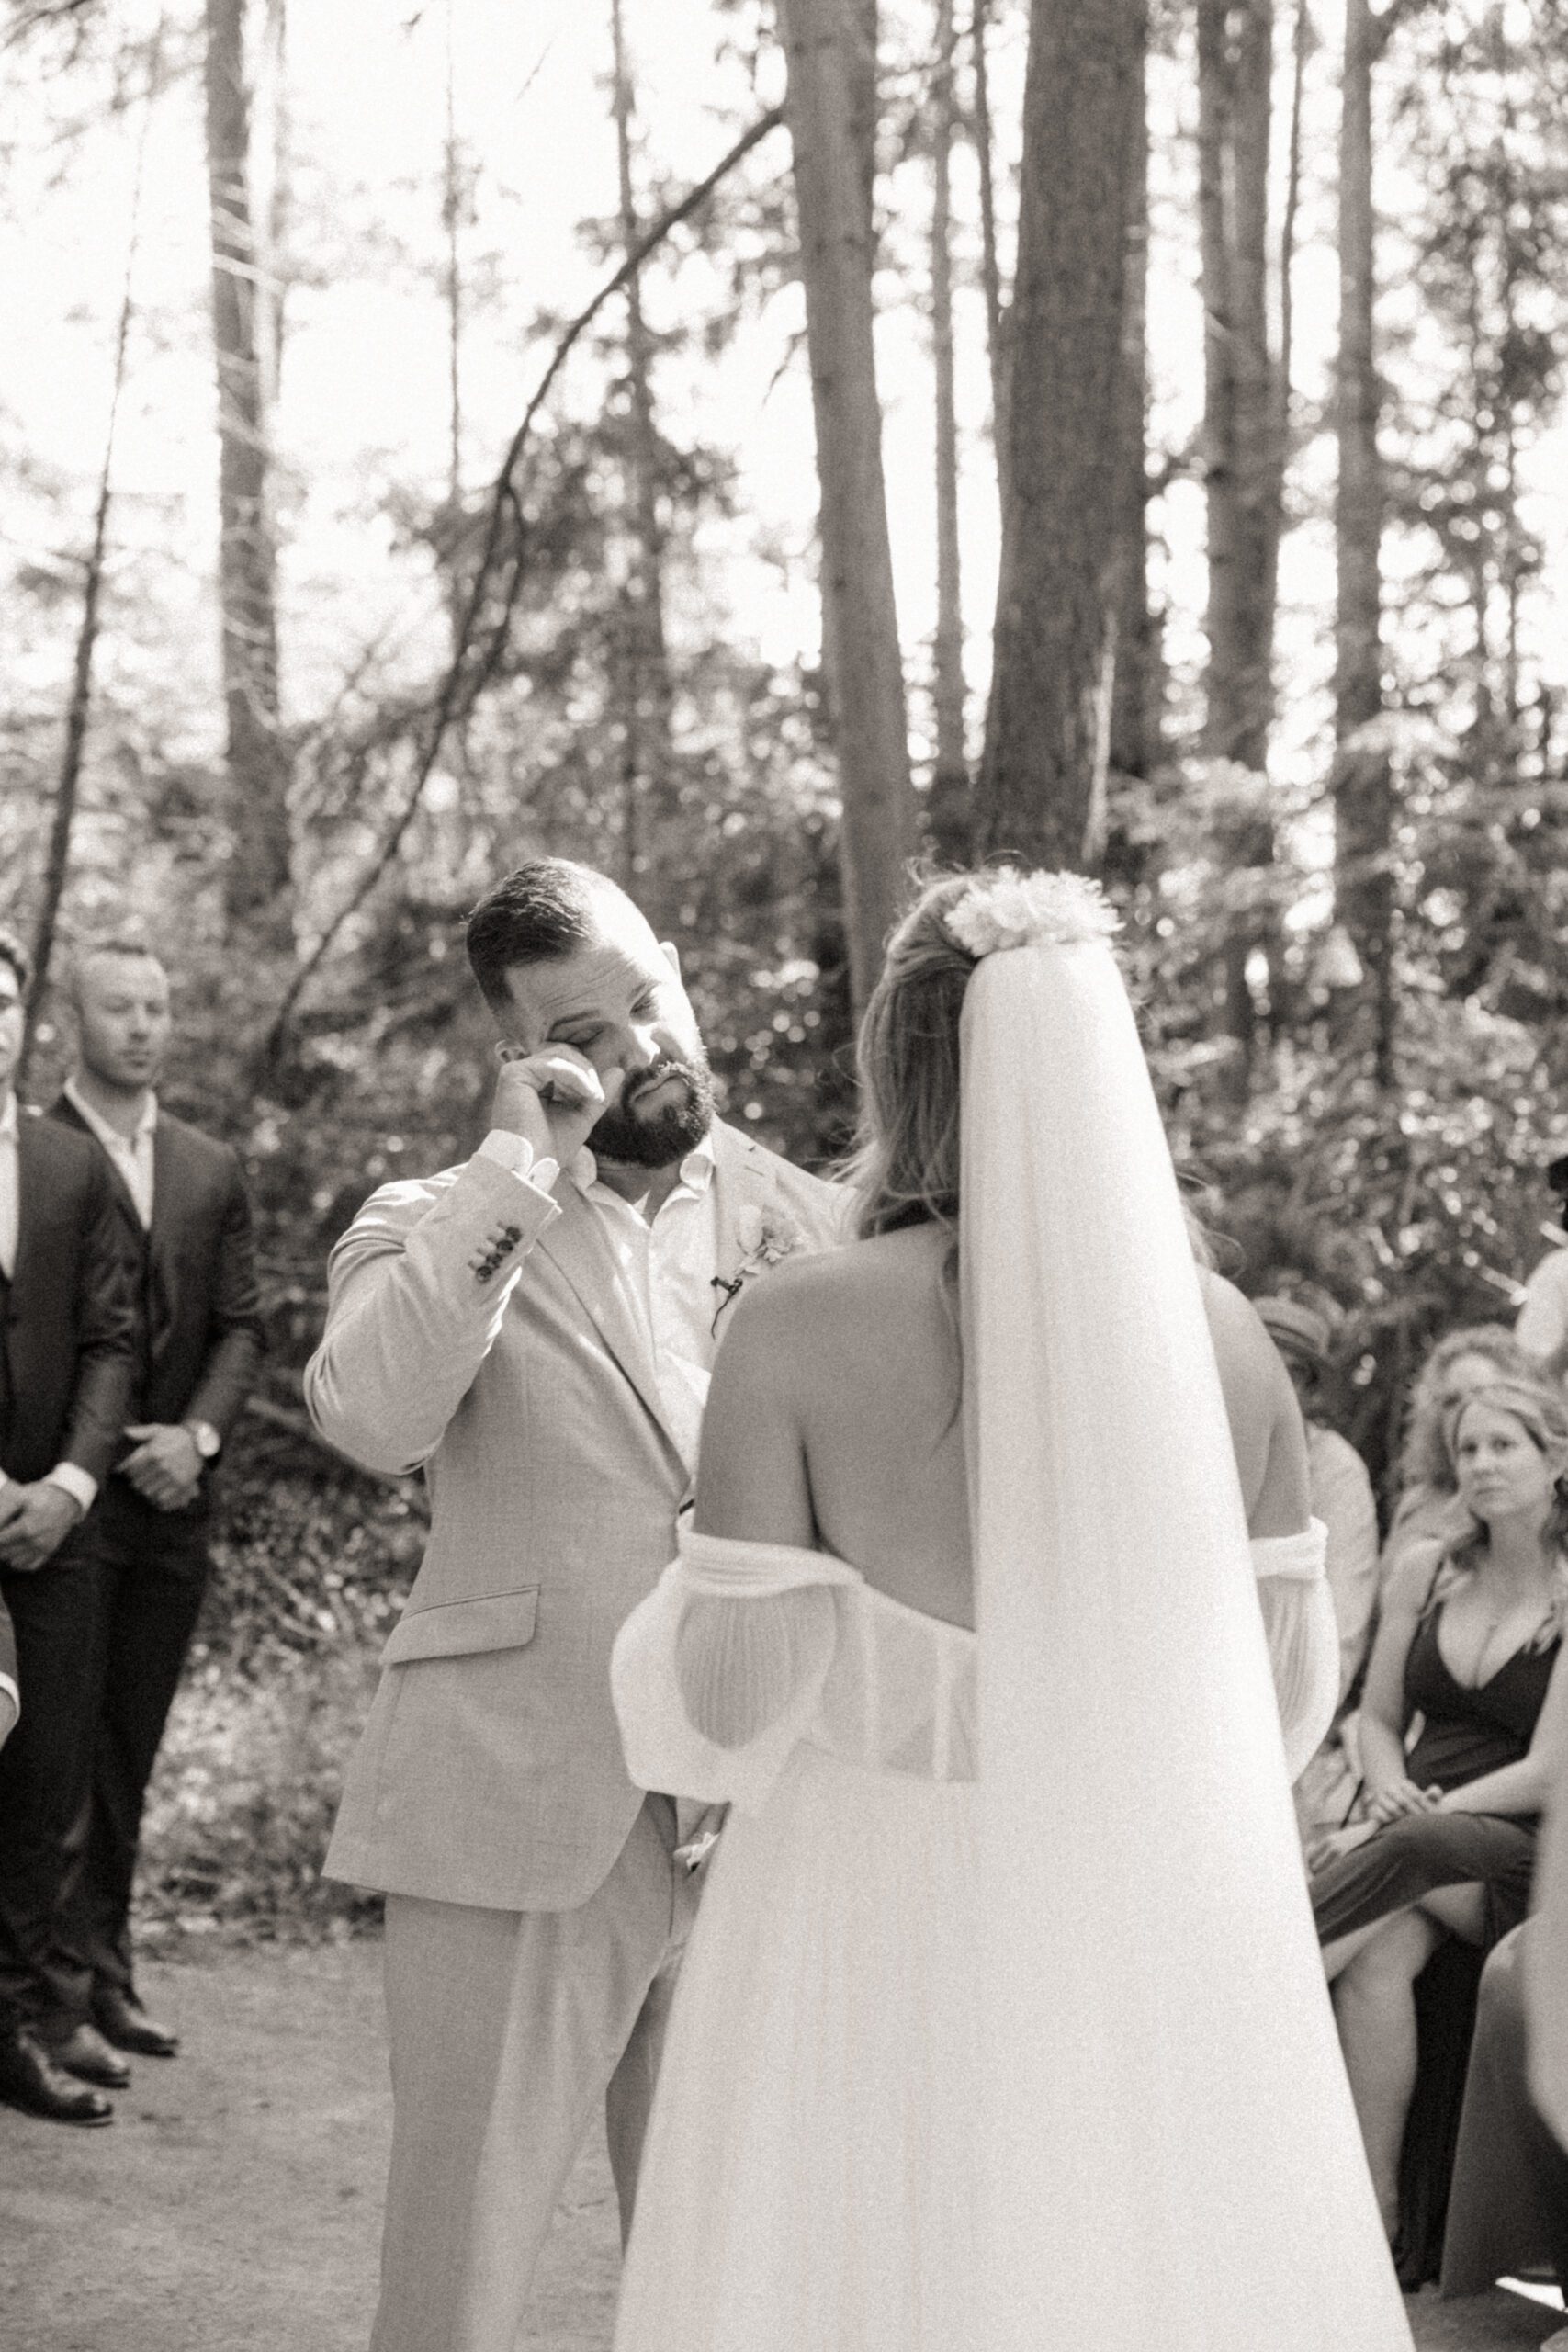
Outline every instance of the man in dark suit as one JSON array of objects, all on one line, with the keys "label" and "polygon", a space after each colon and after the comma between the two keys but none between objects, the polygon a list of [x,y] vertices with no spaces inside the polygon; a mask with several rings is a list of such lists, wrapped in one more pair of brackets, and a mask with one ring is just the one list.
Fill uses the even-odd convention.
[{"label": "man in dark suit", "polygon": [[73,1826],[85,1799],[103,1637],[96,1492],[120,1451],[135,1368],[133,1312],[126,1241],[101,1159],[84,1139],[34,1115],[19,1115],[13,1085],[22,1044],[28,959],[16,940],[0,933],[0,1602],[13,1622],[21,1716],[0,1751],[0,2099],[58,2121],[107,2123],[113,2107],[73,2071],[95,2055],[55,2035],[61,1914]]},{"label": "man in dark suit", "polygon": [[100,1503],[107,1629],[89,1803],[79,1826],[64,1939],[74,1962],[68,2023],[90,2020],[118,2051],[173,2056],[178,2037],[147,2015],[135,1992],[129,1916],[144,1797],[209,1577],[209,1474],[252,1385],[262,1346],[249,1202],[235,1153],[161,1108],[153,1091],[170,1040],[168,977],[146,944],[128,934],[94,944],[78,958],[72,983],[79,1036],[78,1063],[50,1118],[88,1138],[109,1177],[126,1242],[135,1258],[139,1356],[134,1413],[124,1430],[126,1450]]}]

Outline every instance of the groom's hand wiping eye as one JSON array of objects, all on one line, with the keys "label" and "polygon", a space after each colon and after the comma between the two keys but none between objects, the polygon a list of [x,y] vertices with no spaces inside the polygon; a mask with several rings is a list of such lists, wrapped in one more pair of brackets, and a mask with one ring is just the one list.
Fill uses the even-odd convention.
[{"label": "groom's hand wiping eye", "polygon": [[578,1151],[606,1108],[619,1098],[625,1074],[614,1065],[602,1073],[580,1048],[555,1041],[530,1054],[503,1044],[500,1049],[502,1064],[492,1103],[491,1125],[525,1136],[537,1156],[549,1156],[563,1165]]}]

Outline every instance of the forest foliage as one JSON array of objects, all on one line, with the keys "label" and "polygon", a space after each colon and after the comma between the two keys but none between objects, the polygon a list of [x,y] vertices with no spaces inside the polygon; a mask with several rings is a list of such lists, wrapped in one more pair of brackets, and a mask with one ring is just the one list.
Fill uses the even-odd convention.
[{"label": "forest foliage", "polygon": [[[681,943],[729,1114],[797,1157],[829,1161],[848,1136],[853,999],[909,852],[1066,854],[1111,889],[1173,1136],[1225,1262],[1247,1286],[1314,1285],[1337,1308],[1348,1426],[1383,1478],[1412,1363],[1445,1324],[1504,1314],[1543,1243],[1539,1166],[1568,1141],[1568,859],[1562,376],[1568,267],[1568,8],[1552,0],[976,0],[594,2],[527,40],[492,2],[353,11],[359,112],[388,107],[379,182],[325,80],[323,38],[272,0],[8,0],[0,120],[0,227],[24,300],[54,307],[42,347],[76,421],[62,428],[42,368],[21,367],[0,404],[0,555],[11,614],[0,725],[0,919],[51,947],[27,1091],[45,1100],[70,1051],[59,982],[73,940],[131,918],[162,944],[176,979],[182,1035],[167,1098],[239,1146],[256,1193],[272,1346],[253,1472],[236,1482],[234,1625],[259,1575],[267,1480],[324,1476],[298,1432],[297,1372],[320,1326],[325,1250],[372,1184],[463,1157],[480,1130],[493,1063],[460,948],[464,910],[520,854],[561,850],[615,872]],[[1109,126],[1092,188],[1053,184],[1059,78],[1070,67]],[[839,42],[852,104],[812,89],[790,40]],[[421,388],[402,424],[369,374],[396,352]],[[295,1516],[289,1581],[320,1586],[330,1555]],[[321,414],[323,348],[354,390]]]}]

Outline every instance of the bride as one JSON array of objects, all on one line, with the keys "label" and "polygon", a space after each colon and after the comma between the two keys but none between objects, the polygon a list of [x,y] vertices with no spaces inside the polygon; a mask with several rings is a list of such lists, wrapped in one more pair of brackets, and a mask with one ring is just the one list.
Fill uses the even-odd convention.
[{"label": "bride", "polygon": [[732,1806],[683,1966],[650,2126],[617,2324],[616,2352],[1409,2352],[1410,2339],[1361,2153],[1312,1928],[1269,1659],[1281,1682],[1288,1736],[1315,1739],[1322,1532],[1307,1527],[1303,1443],[1274,1355],[1239,1295],[1194,1268],[1170,1161],[1098,892],[1077,877],[992,872],[931,885],[897,931],[863,1027],[858,1241],[774,1272],[737,1303],[711,1389],[693,1532],[616,1643],[613,1683],[631,1772],[641,1784]]}]

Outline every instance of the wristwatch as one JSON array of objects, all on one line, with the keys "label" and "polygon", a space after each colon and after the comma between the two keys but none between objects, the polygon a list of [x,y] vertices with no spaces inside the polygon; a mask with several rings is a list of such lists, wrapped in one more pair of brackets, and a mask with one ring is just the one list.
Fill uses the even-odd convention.
[{"label": "wristwatch", "polygon": [[210,1462],[218,1455],[221,1445],[221,1438],[216,1429],[209,1422],[199,1419],[191,1419],[182,1424],[193,1441],[198,1454],[204,1462]]}]

